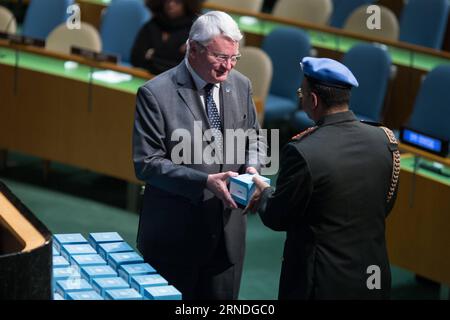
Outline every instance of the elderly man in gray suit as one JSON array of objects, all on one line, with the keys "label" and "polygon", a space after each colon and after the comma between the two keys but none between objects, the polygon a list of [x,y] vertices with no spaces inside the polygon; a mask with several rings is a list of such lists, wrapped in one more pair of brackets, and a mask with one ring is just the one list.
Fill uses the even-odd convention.
[{"label": "elderly man in gray suit", "polygon": [[[256,130],[260,128],[258,123],[249,79],[233,69],[239,58],[239,41],[242,37],[237,25],[228,14],[217,11],[213,11],[199,17],[193,25],[188,39],[186,59],[176,67],[154,78],[141,87],[138,92],[133,139],[133,158],[137,177],[146,183],[143,205],[140,217],[137,244],[146,261],[153,265],[161,275],[182,292],[184,299],[238,299],[245,248],[246,218],[231,197],[227,187],[227,178],[244,173],[256,173],[261,161],[251,161],[251,152],[246,143],[245,162],[227,161],[229,153],[243,151],[227,144],[224,131],[231,129]],[[180,141],[174,138],[181,136],[173,132],[188,134]],[[184,161],[174,161],[174,155]],[[179,151],[180,144],[188,147]],[[204,159],[205,154],[210,155],[212,159]]]}]

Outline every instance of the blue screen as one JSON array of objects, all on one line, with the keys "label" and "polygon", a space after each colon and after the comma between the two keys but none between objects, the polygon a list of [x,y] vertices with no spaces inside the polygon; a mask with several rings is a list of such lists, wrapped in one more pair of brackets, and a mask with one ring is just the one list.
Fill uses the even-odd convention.
[{"label": "blue screen", "polygon": [[436,152],[440,152],[442,147],[441,141],[413,131],[405,129],[403,133],[403,140],[412,144],[419,146],[428,150],[431,150]]}]

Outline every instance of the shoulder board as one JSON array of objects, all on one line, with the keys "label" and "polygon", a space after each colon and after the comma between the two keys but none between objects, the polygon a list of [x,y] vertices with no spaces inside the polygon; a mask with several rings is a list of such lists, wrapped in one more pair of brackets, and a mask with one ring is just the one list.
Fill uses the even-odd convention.
[{"label": "shoulder board", "polygon": [[315,127],[310,127],[302,131],[291,138],[291,140],[296,141],[298,141],[305,137],[309,135],[313,132],[319,127],[317,126],[313,126]]},{"label": "shoulder board", "polygon": [[397,145],[398,145],[398,142],[393,131],[386,127],[382,126],[380,128],[384,131],[389,140],[390,144]]},{"label": "shoulder board", "polygon": [[373,126],[380,127],[382,126],[382,124],[377,122],[364,120],[360,120],[360,122],[365,124]]},{"label": "shoulder board", "polygon": [[393,131],[388,128],[383,126],[381,123],[370,121],[361,120],[360,122],[366,124],[373,126],[375,126],[381,128],[385,133],[388,138],[391,145],[396,146],[398,145],[398,142]]}]

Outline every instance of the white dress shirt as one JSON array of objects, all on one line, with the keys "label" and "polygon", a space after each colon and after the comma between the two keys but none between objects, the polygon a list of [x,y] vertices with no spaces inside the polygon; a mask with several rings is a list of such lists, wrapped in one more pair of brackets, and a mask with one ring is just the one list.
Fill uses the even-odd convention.
[{"label": "white dress shirt", "polygon": [[[198,93],[199,93],[201,102],[206,113],[207,114],[206,110],[205,101],[205,92],[204,88],[208,83],[199,76],[194,70],[190,64],[189,65],[188,59],[184,59],[188,70],[192,76],[193,79]],[[213,99],[216,105],[218,112],[220,116],[220,98],[219,94],[220,90],[220,83],[215,83],[212,89],[213,91]]]}]

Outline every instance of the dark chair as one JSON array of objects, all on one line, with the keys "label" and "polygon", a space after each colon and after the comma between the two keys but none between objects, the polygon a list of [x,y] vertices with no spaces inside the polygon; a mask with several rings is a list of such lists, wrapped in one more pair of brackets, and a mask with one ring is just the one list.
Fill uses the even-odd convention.
[{"label": "dark chair", "polygon": [[32,0],[29,5],[24,20],[22,30],[22,35],[34,38],[45,40],[51,31],[66,20],[68,17],[67,8],[75,2],[72,0],[61,0],[57,1],[53,0]]},{"label": "dark chair", "polygon": [[382,118],[382,111],[386,93],[391,74],[391,57],[385,48],[369,44],[358,44],[350,49],[345,55],[343,59],[343,64],[349,68],[355,76],[359,83],[359,87],[352,89],[352,94],[350,104],[350,108],[359,119],[372,121],[381,122]]},{"label": "dark chair", "polygon": [[400,24],[400,31],[399,40],[402,41],[418,45],[437,49],[441,49],[442,44],[446,29],[449,8],[449,4],[447,0],[409,0],[405,5],[401,13]]},{"label": "dark chair", "polygon": [[450,92],[449,88],[450,78],[450,65],[442,65],[433,69],[427,74],[422,83],[415,101],[412,113],[407,126],[411,128],[422,132],[431,135],[445,139],[450,139]]},{"label": "dark chair", "polygon": [[143,2],[139,0],[122,0],[118,1],[112,1],[103,14],[100,30],[100,34],[103,46],[103,51],[106,53],[110,53],[118,55],[122,64],[129,65],[131,52],[134,41],[141,27],[150,19],[151,15],[149,11]]},{"label": "dark chair", "polygon": [[268,95],[266,99],[264,121],[267,123],[280,120],[287,122],[298,107],[298,100],[296,92],[302,81],[303,77],[299,64],[303,57],[309,55],[311,48],[309,36],[301,29],[290,27],[282,27],[274,30],[266,37],[262,45],[262,49],[266,52],[272,61],[273,71],[272,80]]}]

